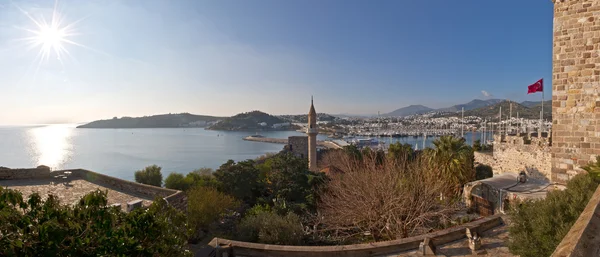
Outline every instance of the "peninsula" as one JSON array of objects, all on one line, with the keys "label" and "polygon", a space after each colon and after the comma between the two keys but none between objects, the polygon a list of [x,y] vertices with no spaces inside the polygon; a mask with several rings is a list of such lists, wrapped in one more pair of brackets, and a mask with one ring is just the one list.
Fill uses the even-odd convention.
[{"label": "peninsula", "polygon": [[241,113],[231,117],[222,120],[206,128],[212,130],[235,131],[270,131],[293,130],[299,129],[300,127],[293,124],[289,121],[260,111],[252,111],[250,112]]},{"label": "peninsula", "polygon": [[77,128],[168,128],[191,127],[205,127],[224,118],[222,117],[207,116],[201,115],[196,115],[188,113],[182,113],[178,114],[167,114],[138,117],[123,117],[119,118],[115,117],[112,119],[94,121],[83,125],[77,126]]}]

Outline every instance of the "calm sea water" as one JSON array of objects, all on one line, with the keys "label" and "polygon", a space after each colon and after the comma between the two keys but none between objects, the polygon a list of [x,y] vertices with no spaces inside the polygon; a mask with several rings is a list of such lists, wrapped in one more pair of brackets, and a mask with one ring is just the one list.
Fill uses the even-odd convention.
[{"label": "calm sea water", "polygon": [[[74,124],[18,127],[0,127],[0,166],[15,168],[23,168],[44,165],[56,169],[82,168],[124,179],[133,180],[135,171],[152,164],[161,165],[164,177],[173,172],[187,173],[197,168],[206,167],[215,169],[230,159],[237,161],[255,158],[266,153],[280,151],[284,145],[267,143],[244,141],[243,137],[253,134],[252,132],[229,132],[205,130],[201,128],[135,129],[76,129]],[[302,133],[293,131],[279,131],[277,132],[261,132],[262,136],[277,138],[286,138],[293,135],[302,135]],[[384,139],[388,142],[399,140],[422,148],[423,138]],[[433,138],[427,138],[425,145],[429,146]],[[318,135],[319,140],[327,139],[327,135]],[[466,139],[470,142],[471,136],[466,134]]]},{"label": "calm sea water", "polygon": [[[15,168],[33,167],[44,164],[54,169],[83,168],[123,179],[132,180],[135,171],[153,164],[161,166],[164,178],[173,171],[186,173],[201,167],[217,168],[231,158],[236,161],[252,159],[269,152],[278,152],[283,149],[283,144],[278,144],[244,141],[243,137],[254,134],[250,132],[229,132],[205,130],[201,128],[135,129],[78,129],[70,125],[57,125],[18,127],[0,127],[0,166]],[[294,135],[302,135],[302,133],[293,131],[279,131],[275,132],[260,132],[265,137],[284,138]],[[319,135],[319,139],[325,139],[326,135]]]}]

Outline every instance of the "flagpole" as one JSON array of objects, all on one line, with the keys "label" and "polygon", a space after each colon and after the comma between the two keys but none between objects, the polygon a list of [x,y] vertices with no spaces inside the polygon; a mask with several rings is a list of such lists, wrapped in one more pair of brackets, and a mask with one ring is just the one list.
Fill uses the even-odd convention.
[{"label": "flagpole", "polygon": [[[543,119],[544,103],[544,91],[542,86],[542,100],[541,109],[541,113],[540,118],[541,116],[540,131],[544,131],[543,130],[543,125],[544,117]],[[541,132],[540,133],[540,138],[541,136]]]}]

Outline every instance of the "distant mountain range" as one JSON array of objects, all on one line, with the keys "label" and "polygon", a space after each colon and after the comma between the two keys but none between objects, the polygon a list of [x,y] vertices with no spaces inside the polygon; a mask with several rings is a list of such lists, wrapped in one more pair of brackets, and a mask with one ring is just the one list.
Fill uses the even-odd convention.
[{"label": "distant mountain range", "polygon": [[[502,119],[506,119],[510,117],[517,117],[517,113],[520,118],[533,119],[540,119],[541,102],[534,102],[520,103],[503,101],[496,104],[471,110],[465,110],[464,116],[475,116],[490,120],[498,120],[500,113],[500,107],[502,107]],[[551,119],[552,115],[551,100],[544,102],[544,119]],[[443,114],[442,116],[453,117],[457,117],[462,114],[459,112]]]},{"label": "distant mountain range", "polygon": [[436,110],[422,105],[409,105],[411,106],[404,107],[383,115],[383,116],[398,117],[410,116],[411,115],[427,113],[428,112]]},{"label": "distant mountain range", "polygon": [[77,128],[166,128],[189,127],[206,127],[210,122],[214,122],[225,118],[219,117],[200,115],[196,115],[188,113],[181,113],[179,114],[167,114],[138,117],[123,117],[119,118],[115,117],[112,119],[94,121],[83,125],[77,126]]},{"label": "distant mountain range", "polygon": [[[502,102],[506,102],[506,100],[500,99],[490,99],[486,100],[476,99],[464,104],[460,104],[449,107],[436,109],[421,105],[412,105],[398,109],[386,114],[382,114],[382,116],[393,117],[402,117],[419,114],[422,114],[435,111],[436,112],[447,112],[452,113],[461,111],[463,107],[465,111],[465,116],[467,111],[473,110],[490,106],[494,106]],[[539,102],[526,101],[520,104],[520,105],[526,108],[534,107],[538,105],[541,105],[541,101]],[[547,106],[551,109],[551,101],[547,101],[550,102]]]}]

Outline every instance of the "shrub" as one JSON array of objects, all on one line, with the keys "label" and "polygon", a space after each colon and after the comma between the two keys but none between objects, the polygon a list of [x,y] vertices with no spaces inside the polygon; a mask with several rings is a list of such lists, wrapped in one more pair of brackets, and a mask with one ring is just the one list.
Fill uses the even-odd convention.
[{"label": "shrub", "polygon": [[205,187],[194,187],[187,192],[188,198],[188,221],[193,232],[192,240],[196,240],[202,232],[208,231],[210,226],[213,223],[217,221],[230,211],[238,207],[239,203],[232,197],[222,193],[213,188]]},{"label": "shrub", "polygon": [[142,170],[136,171],[135,174],[135,180],[136,182],[159,187],[162,185],[162,180],[161,167],[160,167],[156,165],[151,165],[153,166],[148,166]]},{"label": "shrub", "polygon": [[564,191],[550,191],[544,200],[534,201],[528,201],[513,207],[509,213],[512,223],[509,229],[510,234],[509,247],[512,254],[519,255],[525,257],[550,256],[578,218],[599,184],[591,176],[582,174],[574,177],[568,182],[567,187]]},{"label": "shrub", "polygon": [[297,245],[301,244],[304,233],[300,219],[296,214],[290,213],[284,216],[272,212],[262,211],[255,215],[250,215],[243,219],[238,228],[238,239],[249,242],[254,242],[267,244],[288,245]]},{"label": "shrub", "polygon": [[171,207],[161,198],[157,198],[148,209],[140,209],[127,213],[122,212],[120,208],[108,207],[107,203],[106,192],[97,191],[87,194],[76,205],[61,205],[58,199],[50,194],[45,201],[36,193],[32,194],[25,202],[20,192],[0,188],[0,232],[0,256],[191,256],[190,252],[186,250],[188,229],[184,215],[179,211]]},{"label": "shrub", "polygon": [[473,149],[474,151],[478,151],[482,150],[482,148],[481,141],[478,139],[474,141],[473,145]]},{"label": "shrub", "polygon": [[[406,163],[398,163],[394,161],[378,164],[375,156],[363,156],[363,160],[359,161],[349,156],[340,158],[339,165],[341,172],[330,176],[330,180],[321,193],[318,208],[323,217],[316,217],[324,233],[331,232],[331,239],[340,243],[362,242],[366,239],[374,241],[398,239],[436,228],[440,220],[449,219],[450,215],[456,210],[456,204],[449,198],[440,201],[440,192],[445,192],[454,188],[452,184],[440,179],[439,171],[435,170],[436,166],[430,164],[428,157],[420,156],[412,161],[402,160]],[[369,232],[367,237],[363,238],[364,232]]]},{"label": "shrub", "polygon": [[477,166],[476,167],[475,169],[476,173],[476,180],[480,180],[493,177],[493,171],[491,166],[481,164]]},{"label": "shrub", "polygon": [[582,168],[588,172],[589,174],[595,181],[600,182],[600,156],[598,156],[596,157],[596,161],[595,163],[591,163]]},{"label": "shrub", "polygon": [[188,180],[186,182],[186,177],[179,173],[174,173],[176,172],[169,174],[165,180],[165,187],[171,189],[186,191],[191,185]]}]

